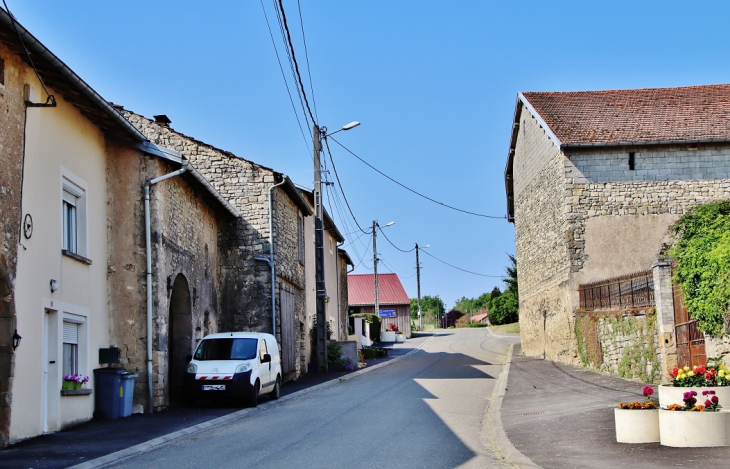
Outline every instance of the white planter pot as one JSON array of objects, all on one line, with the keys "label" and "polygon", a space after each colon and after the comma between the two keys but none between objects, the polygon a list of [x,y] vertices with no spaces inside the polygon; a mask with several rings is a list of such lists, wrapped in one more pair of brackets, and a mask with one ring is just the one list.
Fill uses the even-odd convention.
[{"label": "white planter pot", "polygon": [[616,440],[620,443],[654,443],[660,441],[659,418],[659,412],[657,409],[649,410],[634,410],[618,408],[614,410],[615,418]]},{"label": "white planter pot", "polygon": [[391,342],[396,342],[396,333],[393,331],[384,331],[380,333],[380,342],[386,343]]},{"label": "white planter pot", "polygon": [[710,387],[676,387],[669,385],[659,385],[658,390],[660,407],[665,408],[672,404],[677,404],[684,405],[683,398],[684,393],[688,391],[693,390],[697,392],[697,404],[703,404],[706,398],[702,395],[702,391],[709,390],[715,391],[715,395],[718,397],[720,406],[724,409],[730,410],[730,386]]},{"label": "white planter pot", "polygon": [[680,447],[705,447],[726,446],[730,445],[730,433],[728,429],[730,425],[730,412],[702,412],[672,411],[659,409],[660,443],[665,446]]},{"label": "white planter pot", "polygon": [[395,339],[397,343],[404,343],[406,339],[404,334],[397,334]]}]

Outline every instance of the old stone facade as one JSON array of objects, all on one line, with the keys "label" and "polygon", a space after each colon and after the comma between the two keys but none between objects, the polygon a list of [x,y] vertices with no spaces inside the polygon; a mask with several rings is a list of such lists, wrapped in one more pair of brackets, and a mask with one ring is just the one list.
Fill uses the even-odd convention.
[{"label": "old stone facade", "polygon": [[[169,127],[128,111],[123,111],[124,116],[153,143],[175,150],[190,161],[224,198],[240,213],[241,217],[221,225],[218,233],[219,281],[220,286],[218,330],[272,332],[271,289],[271,271],[264,259],[269,257],[269,189],[276,184],[285,183],[273,190],[273,246],[276,275],[276,328],[273,332],[280,344],[284,361],[292,353],[296,353],[296,357],[285,372],[289,378],[294,378],[305,371],[298,358],[305,346],[301,331],[305,323],[304,266],[298,257],[298,216],[310,216],[311,211],[289,179],[280,173],[199,141],[175,131]],[[285,325],[293,331],[282,337],[282,290],[287,292]]]},{"label": "old stone facade", "polygon": [[[219,312],[217,273],[219,265],[218,246],[219,226],[236,218],[216,200],[188,172],[151,186],[150,190],[153,290],[153,407],[159,409],[178,397],[185,360],[203,336],[217,331]],[[110,143],[107,171],[109,222],[108,292],[111,336],[114,344],[121,348],[121,362],[125,369],[140,374],[135,384],[135,402],[146,406],[147,401],[146,248],[144,222],[143,187],[146,181],[180,169],[178,164]]]},{"label": "old stone facade", "polygon": [[522,350],[527,354],[572,363],[581,359],[576,340],[574,311],[579,308],[578,285],[651,268],[661,245],[670,241],[668,227],[690,208],[698,204],[730,197],[730,144],[722,142],[656,143],[586,145],[561,143],[563,128],[557,134],[523,96],[518,99],[506,177],[511,214],[515,225],[516,253],[519,278]]},{"label": "old stone facade", "polygon": [[4,117],[0,120],[0,169],[0,218],[0,235],[2,235],[0,254],[0,448],[8,444],[14,356],[11,340],[16,322],[15,310],[14,285],[17,263],[17,254],[20,232],[20,210],[22,173],[24,108],[23,95],[23,66],[19,57],[9,51],[6,45],[0,42],[0,108]]}]

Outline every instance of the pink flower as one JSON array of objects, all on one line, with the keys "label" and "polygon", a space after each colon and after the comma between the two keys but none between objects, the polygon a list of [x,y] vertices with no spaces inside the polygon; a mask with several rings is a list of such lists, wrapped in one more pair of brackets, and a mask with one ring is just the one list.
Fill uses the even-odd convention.
[{"label": "pink flower", "polygon": [[654,391],[652,387],[648,385],[644,385],[646,386],[643,389],[643,395],[646,397],[648,397],[654,394]]}]

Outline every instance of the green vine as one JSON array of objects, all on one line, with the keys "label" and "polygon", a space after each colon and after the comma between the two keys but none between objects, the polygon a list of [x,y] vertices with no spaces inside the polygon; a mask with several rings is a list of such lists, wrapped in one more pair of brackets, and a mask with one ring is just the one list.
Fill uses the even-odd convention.
[{"label": "green vine", "polygon": [[724,326],[730,315],[730,246],[730,201],[718,201],[694,207],[679,219],[671,228],[677,240],[668,253],[677,261],[674,280],[679,283],[684,294],[685,304],[691,318],[697,320],[702,331],[712,335],[720,335],[724,330]]}]

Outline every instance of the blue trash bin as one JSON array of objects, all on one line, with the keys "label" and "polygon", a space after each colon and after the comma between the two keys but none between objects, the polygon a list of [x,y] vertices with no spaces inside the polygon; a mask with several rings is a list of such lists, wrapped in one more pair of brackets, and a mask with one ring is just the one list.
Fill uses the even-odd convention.
[{"label": "blue trash bin", "polygon": [[120,375],[121,380],[120,391],[120,408],[119,417],[127,417],[131,415],[132,409],[132,403],[135,380],[138,376],[136,373],[126,372]]},{"label": "blue trash bin", "polygon": [[95,408],[94,417],[102,419],[117,419],[120,415],[122,400],[119,396],[124,394],[121,385],[121,378],[125,370],[114,368],[100,368],[94,369],[95,387],[94,391],[95,399]]}]

